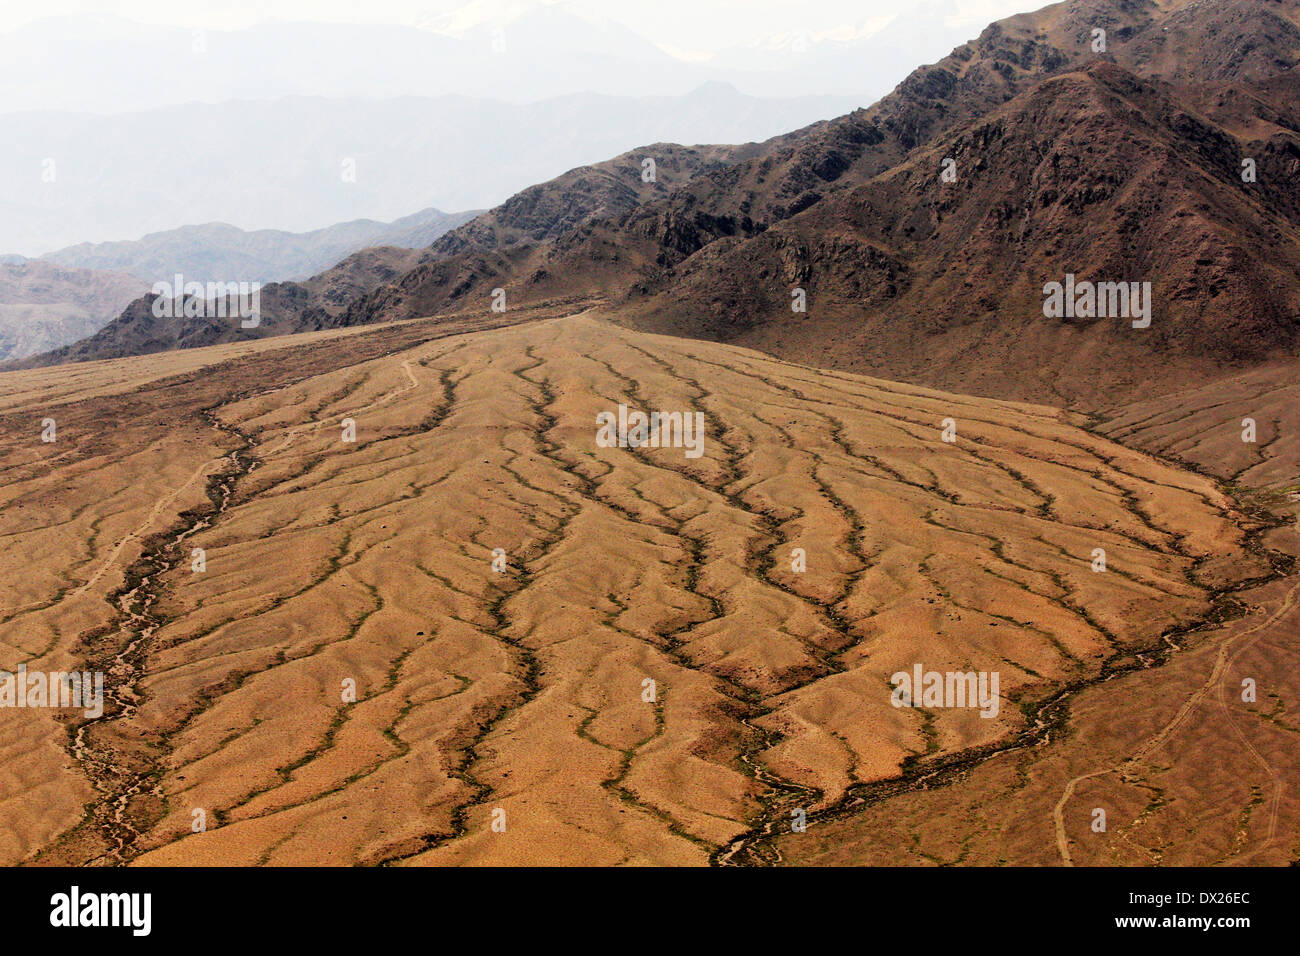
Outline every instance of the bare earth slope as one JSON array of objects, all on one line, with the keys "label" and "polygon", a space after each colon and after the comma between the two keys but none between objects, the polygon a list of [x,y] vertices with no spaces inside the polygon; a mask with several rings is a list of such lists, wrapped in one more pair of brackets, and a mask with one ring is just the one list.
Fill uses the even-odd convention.
[{"label": "bare earth slope", "polygon": [[[0,856],[5,862],[270,863],[706,863],[774,860],[768,831],[788,827],[793,808],[809,812],[808,851],[865,787],[1004,747],[1059,721],[1059,694],[1101,693],[1141,676],[1169,644],[1205,641],[1196,624],[1235,615],[1227,590],[1243,578],[1276,578],[1245,518],[1211,481],[1095,436],[1052,408],[982,400],[788,364],[748,350],[626,331],[589,312],[492,330],[423,321],[0,376],[2,508],[0,512],[0,668],[66,669],[84,661],[107,672],[111,701],[101,720],[46,710],[0,709]],[[918,665],[999,673],[1002,705],[991,720],[971,709],[891,707],[889,675]],[[646,411],[701,411],[707,433],[698,459],[679,448],[600,447],[595,416],[622,403]],[[1204,829],[1231,845],[1240,795],[1230,788],[1194,792]],[[1004,853],[1026,863],[1056,852],[1049,805],[1046,827]],[[1273,803],[1273,819],[1291,826],[1293,805]],[[58,425],[56,442],[39,440],[45,418]],[[1093,571],[1095,548],[1108,552],[1106,573]]]}]

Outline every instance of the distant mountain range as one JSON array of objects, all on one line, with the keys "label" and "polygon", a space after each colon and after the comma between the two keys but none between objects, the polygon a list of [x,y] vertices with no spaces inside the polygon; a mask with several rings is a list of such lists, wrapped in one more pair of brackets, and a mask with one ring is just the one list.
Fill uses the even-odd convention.
[{"label": "distant mountain range", "polygon": [[[351,305],[338,321],[347,325],[478,307],[499,286],[515,304],[598,295],[621,301],[626,321],[646,329],[747,345],[800,361],[979,394],[1093,408],[1182,386],[1190,374],[1209,376],[1300,351],[1300,1],[1072,0],[996,23],[940,63],[919,69],[876,106],[779,138],[723,168],[703,167],[689,181],[618,216],[600,216],[531,247],[515,246],[506,259],[462,238],[476,229],[475,221],[439,240],[440,258]],[[1152,324],[1140,330],[1122,315],[1046,313],[1044,287],[1068,281],[1135,283],[1151,295]],[[796,288],[806,295],[807,313],[791,309]],[[1106,52],[1092,50],[1097,29],[1107,30]],[[447,282],[471,266],[479,281]]]},{"label": "distant mountain range", "polygon": [[456,96],[375,100],[302,98],[192,105],[117,115],[35,112],[0,114],[0,251],[36,256],[79,242],[114,240],[201,222],[227,222],[244,229],[273,228],[301,232],[356,219],[392,220],[414,208],[485,209],[530,185],[649,142],[744,142],[764,138],[840,113],[863,102],[842,96],[771,100],[748,97],[723,84],[711,84],[685,95],[634,98],[583,93],[522,105]]},{"label": "distant mountain range", "polygon": [[[411,250],[425,248],[449,230],[475,217],[475,212],[449,213],[430,208],[387,224],[363,219],[301,234],[269,229],[250,233],[222,223],[189,226],[146,236],[139,240],[77,245],[31,261],[15,255],[0,256],[0,361],[23,358],[62,347],[95,333],[158,282],[172,282],[178,272],[188,281],[269,283],[312,275],[364,249],[380,246],[357,260],[363,264],[380,260],[413,266],[419,255]],[[344,278],[320,283],[323,298],[367,291],[372,285]],[[374,268],[375,283],[398,273]],[[338,270],[346,274],[352,265]]]},{"label": "distant mountain range", "polygon": [[69,267],[125,272],[151,283],[170,280],[177,271],[196,281],[240,281],[265,283],[305,278],[325,270],[352,253],[371,246],[393,246],[412,249],[426,247],[448,231],[474,218],[478,212],[445,213],[437,209],[430,209],[387,223],[361,219],[299,234],[277,230],[245,231],[224,223],[209,223],[149,234],[138,240],[78,244],[42,256],[41,260]]},{"label": "distant mountain range", "polygon": [[0,360],[18,359],[55,349],[94,333],[119,314],[131,302],[149,291],[150,284],[126,273],[67,268],[43,261],[15,261],[16,257],[5,257],[0,263]]},{"label": "distant mountain range", "polygon": [[[661,143],[644,151],[626,154],[605,162],[573,170],[544,185],[532,187],[442,237],[430,248],[418,251],[388,247],[366,248],[307,281],[274,283],[260,290],[261,323],[252,330],[223,318],[161,318],[154,315],[152,293],[132,302],[119,317],[92,336],[27,362],[41,364],[156,352],[348,324],[343,313],[375,288],[421,283],[425,268],[440,269],[445,261],[453,263],[456,271],[439,273],[451,289],[467,289],[509,269],[513,250],[532,250],[600,218],[620,216],[655,197],[665,197],[704,169],[719,168],[756,152],[757,146],[687,147]],[[653,181],[646,180],[644,159],[656,158]],[[616,252],[611,261],[613,276],[622,273]],[[412,300],[407,310],[420,307]]]},{"label": "distant mountain range", "polygon": [[[747,344],[797,360],[983,394],[1095,408],[1181,387],[1188,375],[1235,371],[1300,349],[1300,1],[1071,0],[994,24],[939,63],[918,69],[877,105],[758,144],[700,150],[653,144],[534,187],[444,236],[393,279],[357,278],[358,263],[346,263],[344,288],[371,288],[350,302],[321,300],[321,289],[339,290],[336,269],[305,284],[282,283],[267,298],[271,319],[257,335],[488,308],[493,288],[504,288],[511,306],[598,296],[620,304],[625,321],[646,329]],[[142,303],[92,338],[41,361],[104,357],[237,338],[229,322],[150,322]],[[1133,327],[1128,315],[1050,313],[1043,290],[1074,279],[1145,285],[1152,306],[1150,327]],[[649,186],[640,178],[645,158],[655,158],[661,176]],[[791,310],[795,289],[806,294],[807,313]],[[1092,49],[1098,28],[1108,32],[1105,52]],[[377,256],[371,263],[393,272],[398,266]]]}]

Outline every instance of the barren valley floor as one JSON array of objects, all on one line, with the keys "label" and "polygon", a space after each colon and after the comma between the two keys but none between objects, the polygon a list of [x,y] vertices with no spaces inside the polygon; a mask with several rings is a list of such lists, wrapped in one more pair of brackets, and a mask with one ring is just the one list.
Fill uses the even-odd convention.
[{"label": "barren valley floor", "polygon": [[[102,718],[49,709],[0,709],[0,862],[199,864],[1285,863],[1297,860],[1300,583],[1292,503],[1269,468],[1231,490],[1190,442],[1186,468],[1160,457],[1159,408],[1097,427],[1055,408],[981,399],[791,364],[745,349],[627,331],[591,311],[496,329],[429,320],[0,375],[0,670],[103,670],[109,698]],[[995,717],[970,708],[893,707],[890,675],[914,668],[998,673],[1002,701]],[[601,447],[596,416],[619,408],[704,414],[701,456],[677,448]],[[1244,677],[1259,687],[1255,703],[1241,700]]]}]

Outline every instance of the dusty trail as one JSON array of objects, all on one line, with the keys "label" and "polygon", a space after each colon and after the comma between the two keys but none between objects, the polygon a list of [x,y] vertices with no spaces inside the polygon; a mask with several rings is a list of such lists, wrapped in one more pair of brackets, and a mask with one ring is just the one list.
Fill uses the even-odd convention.
[{"label": "dusty trail", "polygon": [[1079,783],[1114,773],[1129,774],[1169,739],[1212,691],[1218,690],[1218,704],[1225,719],[1235,735],[1269,776],[1274,788],[1266,838],[1252,853],[1257,853],[1271,845],[1276,835],[1279,806],[1285,785],[1278,772],[1258,751],[1243,733],[1226,705],[1224,679],[1232,664],[1256,642],[1262,633],[1287,617],[1295,610],[1300,599],[1300,581],[1287,592],[1277,609],[1262,619],[1221,642],[1215,658],[1215,663],[1204,683],[1186,699],[1175,715],[1159,732],[1148,739],[1126,759],[1114,765],[1079,775],[1068,781],[1053,811],[1057,850],[1064,865],[1074,866],[1064,820],[1064,812]]},{"label": "dusty trail", "polygon": [[153,526],[170,505],[196,482],[205,477],[212,468],[222,462],[230,459],[231,455],[224,455],[210,460],[199,467],[187,481],[159,500],[144,521],[135,529],[119,540],[104,561],[83,585],[76,589],[72,594],[82,594],[94,587],[107,571],[111,569],[125,548],[131,541],[138,540]]}]

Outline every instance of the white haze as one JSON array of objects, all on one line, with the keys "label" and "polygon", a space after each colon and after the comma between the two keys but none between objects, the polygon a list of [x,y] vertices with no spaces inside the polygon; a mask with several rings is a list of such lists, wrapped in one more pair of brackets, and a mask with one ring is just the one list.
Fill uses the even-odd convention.
[{"label": "white haze", "polygon": [[[814,0],[800,5],[764,0],[667,0],[663,2],[504,0],[345,3],[281,0],[158,3],[151,0],[0,0],[0,253],[39,255],[73,243],[131,238],[188,224],[222,220],[245,229],[309,230],[356,218],[390,220],[433,205],[447,211],[491,207],[527,185],[656,141],[703,143],[760,140],[873,103],[919,65],[939,59],[994,17],[1035,6],[1034,0],[925,0],[907,5],[879,0]],[[344,182],[339,169],[348,158],[356,161],[356,182]]]}]

